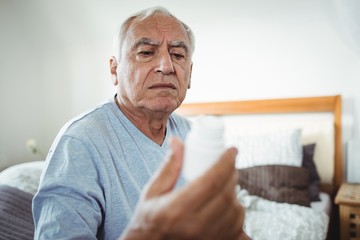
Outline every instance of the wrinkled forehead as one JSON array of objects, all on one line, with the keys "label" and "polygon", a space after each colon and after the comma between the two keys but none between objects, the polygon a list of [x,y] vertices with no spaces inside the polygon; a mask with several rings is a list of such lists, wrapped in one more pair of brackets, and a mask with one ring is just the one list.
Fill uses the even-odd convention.
[{"label": "wrinkled forehead", "polygon": [[156,15],[148,17],[145,19],[138,21],[134,21],[129,28],[125,38],[125,42],[128,47],[135,43],[140,39],[146,38],[155,40],[161,42],[165,41],[167,42],[171,42],[175,41],[182,42],[190,49],[190,41],[188,35],[184,26],[176,19],[170,16],[156,14]]}]

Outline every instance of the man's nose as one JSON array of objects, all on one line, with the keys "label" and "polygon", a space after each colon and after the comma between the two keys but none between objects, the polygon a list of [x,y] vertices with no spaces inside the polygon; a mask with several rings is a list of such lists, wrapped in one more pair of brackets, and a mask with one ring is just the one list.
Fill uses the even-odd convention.
[{"label": "man's nose", "polygon": [[158,72],[162,72],[162,73],[167,75],[168,74],[174,73],[174,68],[173,63],[171,57],[171,55],[167,52],[165,53],[163,53],[159,54],[158,59],[158,66],[156,67],[156,71]]}]

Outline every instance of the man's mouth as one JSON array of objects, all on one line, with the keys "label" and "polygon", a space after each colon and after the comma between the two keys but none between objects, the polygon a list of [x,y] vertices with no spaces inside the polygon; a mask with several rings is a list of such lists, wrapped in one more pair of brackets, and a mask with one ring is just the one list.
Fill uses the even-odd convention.
[{"label": "man's mouth", "polygon": [[173,89],[175,90],[176,88],[174,84],[170,83],[158,83],[160,84],[155,84],[151,86],[150,85],[150,89],[164,89],[168,88],[169,89]]}]

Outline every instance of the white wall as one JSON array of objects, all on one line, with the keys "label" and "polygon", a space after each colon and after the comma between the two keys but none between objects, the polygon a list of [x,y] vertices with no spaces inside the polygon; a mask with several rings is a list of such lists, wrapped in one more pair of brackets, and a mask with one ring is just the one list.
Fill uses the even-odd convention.
[{"label": "white wall", "polygon": [[9,165],[19,162],[38,159],[25,149],[26,139],[35,138],[43,152],[47,151],[60,127],[71,117],[89,108],[100,101],[112,96],[113,91],[108,69],[108,58],[111,54],[112,37],[117,26],[130,14],[144,8],[157,5],[165,6],[192,27],[196,35],[196,45],[192,83],[186,102],[313,96],[341,94],[343,97],[344,143],[354,137],[359,138],[360,80],[360,52],[352,37],[353,28],[349,28],[349,13],[340,3],[350,4],[352,9],[360,9],[355,0],[299,0],[295,1],[283,0],[233,0],[213,1],[197,0],[170,1],[160,0],[153,1],[87,0],[35,0],[31,1],[9,0],[0,0],[0,104],[1,108],[0,129],[0,165]]}]

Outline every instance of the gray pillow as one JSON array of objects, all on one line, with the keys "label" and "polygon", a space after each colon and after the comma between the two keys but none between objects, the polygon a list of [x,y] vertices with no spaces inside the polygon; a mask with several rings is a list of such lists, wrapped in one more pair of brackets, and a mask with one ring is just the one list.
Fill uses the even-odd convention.
[{"label": "gray pillow", "polygon": [[320,177],[317,170],[313,157],[314,157],[315,148],[316,144],[309,144],[303,146],[303,158],[302,167],[308,169],[309,173],[309,189],[308,187],[309,192],[309,196],[311,201],[320,201],[320,197],[319,196],[320,190],[319,186],[320,182]]},{"label": "gray pillow", "polygon": [[22,240],[33,239],[34,231],[34,227],[31,208],[33,195],[13,187],[6,185],[0,185],[0,239]]}]

